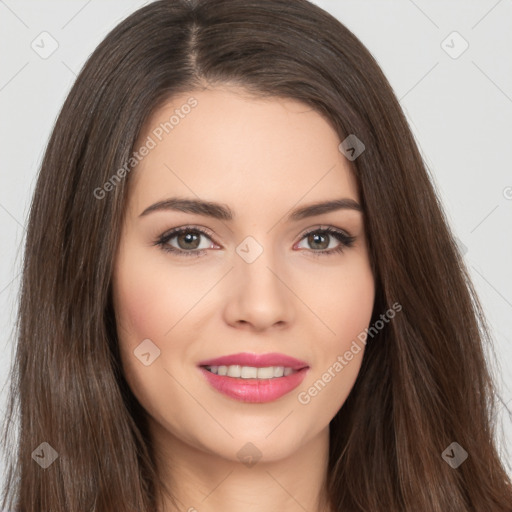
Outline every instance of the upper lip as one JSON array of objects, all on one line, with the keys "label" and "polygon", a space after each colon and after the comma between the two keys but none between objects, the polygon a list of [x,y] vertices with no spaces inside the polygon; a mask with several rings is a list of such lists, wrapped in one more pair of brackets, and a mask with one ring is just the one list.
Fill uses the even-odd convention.
[{"label": "upper lip", "polygon": [[227,366],[234,365],[257,367],[257,368],[275,366],[289,367],[295,370],[299,370],[309,365],[305,362],[284,354],[276,353],[259,354],[249,353],[237,353],[203,361],[197,364],[200,366],[219,366],[223,365]]}]

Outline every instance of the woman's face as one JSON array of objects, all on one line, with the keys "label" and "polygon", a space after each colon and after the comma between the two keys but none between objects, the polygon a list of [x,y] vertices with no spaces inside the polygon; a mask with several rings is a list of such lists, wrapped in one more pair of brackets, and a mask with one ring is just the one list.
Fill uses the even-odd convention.
[{"label": "woman's face", "polygon": [[[342,200],[349,204],[360,202],[355,180],[345,157],[338,148],[341,141],[323,117],[304,104],[291,100],[247,99],[240,89],[222,88],[177,96],[152,116],[138,142],[140,164],[130,173],[130,192],[113,278],[114,302],[123,368],[131,389],[148,414],[153,433],[172,444],[236,460],[248,450],[265,460],[277,460],[293,453],[315,437],[328,431],[329,423],[346,399],[360,370],[363,349],[339,367],[341,359],[370,321],[375,292],[366,243],[362,212],[350,207],[302,210],[314,204]],[[210,360],[241,353],[249,354],[245,360],[238,356],[213,366],[228,367],[215,375],[200,365]],[[278,359],[254,360],[251,356],[275,353]],[[285,356],[301,361],[299,365],[283,360]],[[170,202],[176,199],[191,201],[183,205]],[[178,235],[170,232],[177,228],[187,228]],[[191,206],[193,202],[211,204]]]}]

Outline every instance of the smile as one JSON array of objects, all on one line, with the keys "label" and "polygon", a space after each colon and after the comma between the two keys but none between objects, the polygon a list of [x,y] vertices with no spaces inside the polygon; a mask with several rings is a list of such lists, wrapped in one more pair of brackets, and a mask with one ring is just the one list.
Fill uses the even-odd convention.
[{"label": "smile", "polygon": [[205,368],[212,373],[223,376],[246,379],[272,379],[290,375],[296,371],[291,368],[281,366],[257,367],[234,365],[226,366],[225,364],[220,366],[206,366]]},{"label": "smile", "polygon": [[[306,367],[299,370],[292,370],[291,368],[275,367],[265,367],[261,368],[249,367],[241,367],[237,365],[230,366],[217,367],[217,373],[219,370],[242,375],[242,369],[246,377],[241,377],[218,374],[212,371],[216,367],[199,367],[199,369],[210,386],[217,391],[230,398],[238,401],[250,403],[264,403],[274,401],[289,393],[300,385],[304,379],[310,367]],[[278,373],[278,376],[265,377],[266,373]],[[258,377],[247,376],[248,375],[253,375],[256,370]],[[283,375],[279,375],[282,371]]]}]

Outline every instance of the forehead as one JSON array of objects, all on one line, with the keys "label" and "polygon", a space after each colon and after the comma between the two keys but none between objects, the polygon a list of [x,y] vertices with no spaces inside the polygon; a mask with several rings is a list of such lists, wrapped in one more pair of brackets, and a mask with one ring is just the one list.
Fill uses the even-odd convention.
[{"label": "forehead", "polygon": [[240,89],[226,88],[184,93],[174,97],[153,113],[141,133],[135,146],[136,150],[144,145],[151,148],[134,169],[130,177],[131,199],[141,206],[163,199],[170,195],[185,195],[220,201],[232,205],[235,210],[251,206],[253,213],[268,203],[293,205],[302,200],[308,202],[343,196],[358,200],[357,184],[349,163],[339,150],[339,137],[328,122],[316,111],[306,104],[288,98],[254,98]]}]

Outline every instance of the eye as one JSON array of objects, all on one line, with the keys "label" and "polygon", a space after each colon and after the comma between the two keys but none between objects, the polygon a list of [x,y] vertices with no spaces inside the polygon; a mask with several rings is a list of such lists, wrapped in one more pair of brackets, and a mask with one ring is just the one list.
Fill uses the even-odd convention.
[{"label": "eye", "polygon": [[[200,256],[204,254],[207,249],[211,249],[213,244],[210,234],[202,228],[189,226],[172,229],[164,234],[153,244],[161,247],[165,252],[173,253],[179,256]],[[356,238],[345,233],[338,229],[330,227],[321,227],[308,231],[302,235],[301,240],[306,239],[306,242],[314,248],[308,251],[316,256],[325,255],[330,255],[340,253],[345,249],[352,246]],[[203,237],[211,241],[206,243],[201,248],[201,238]],[[337,240],[338,244],[332,247],[331,241]]]},{"label": "eye", "polygon": [[[155,245],[159,245],[163,251],[174,253],[180,256],[199,256],[203,254],[206,249],[212,248],[212,243],[205,243],[201,248],[201,237],[207,238],[211,241],[210,235],[203,229],[195,227],[186,226],[186,227],[177,228],[163,234],[155,243]],[[176,238],[177,247],[170,242]]]},{"label": "eye", "polygon": [[[314,250],[310,251],[316,256],[337,254],[343,252],[347,247],[352,247],[355,241],[356,237],[347,234],[340,230],[330,227],[323,228],[316,228],[307,232],[302,236],[301,240],[306,239],[306,243],[310,244],[311,247],[321,250]],[[338,245],[332,246],[331,242],[333,238],[338,241]]]}]

